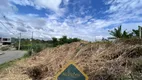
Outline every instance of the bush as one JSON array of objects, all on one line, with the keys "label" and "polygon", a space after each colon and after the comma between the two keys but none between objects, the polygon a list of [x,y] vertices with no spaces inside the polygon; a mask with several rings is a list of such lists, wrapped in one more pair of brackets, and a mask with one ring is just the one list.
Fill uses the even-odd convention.
[{"label": "bush", "polygon": [[24,54],[23,58],[26,58],[31,56],[32,55],[32,51],[30,50],[25,54]]},{"label": "bush", "polygon": [[22,45],[20,48],[20,50],[29,50],[31,47],[31,45]]},{"label": "bush", "polygon": [[52,38],[53,46],[54,47],[56,47],[58,44],[58,39],[54,37]]},{"label": "bush", "polygon": [[26,74],[29,75],[30,78],[31,76],[32,80],[41,80],[42,72],[43,72],[40,66],[35,66],[31,68],[28,68]]},{"label": "bush", "polygon": [[72,42],[76,42],[81,40],[77,38],[73,38]]},{"label": "bush", "polygon": [[[33,49],[34,52],[39,52],[48,46],[52,46],[50,45],[38,43],[37,45],[35,42],[32,46],[31,44],[25,45],[21,45],[20,50],[26,50],[31,51]],[[17,47],[16,47],[17,49],[19,48]]]},{"label": "bush", "polygon": [[53,37],[52,39],[53,47],[56,47],[58,45],[62,45],[66,43],[70,43],[80,41],[80,39],[76,38],[69,38],[68,40],[67,36],[63,36],[61,39],[60,37],[58,41],[58,39]]},{"label": "bush", "polygon": [[59,42],[61,45],[68,42],[67,36],[63,36],[63,37],[59,39]]},{"label": "bush", "polygon": [[33,48],[34,52],[39,52],[43,49],[43,45],[39,44],[38,45],[34,45]]},{"label": "bush", "polygon": [[9,50],[9,46],[4,46],[6,47],[2,47],[1,50],[4,51]]}]

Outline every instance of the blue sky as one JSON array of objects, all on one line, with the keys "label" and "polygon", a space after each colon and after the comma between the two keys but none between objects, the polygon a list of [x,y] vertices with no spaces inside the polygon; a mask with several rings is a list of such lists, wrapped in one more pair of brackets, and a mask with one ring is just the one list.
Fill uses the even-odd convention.
[{"label": "blue sky", "polygon": [[53,38],[51,37],[56,37],[58,38],[64,35],[66,35],[69,37],[77,37],[83,39],[83,40],[94,41],[97,39],[101,39],[102,37],[106,38],[110,36],[107,30],[111,30],[120,25],[122,25],[124,31],[126,28],[128,32],[132,29],[137,29],[137,25],[142,25],[142,0],[0,0],[0,36],[5,37],[18,37],[20,32],[21,34],[22,32],[22,37],[25,38],[30,38],[33,31],[34,35],[34,38],[47,40]]}]

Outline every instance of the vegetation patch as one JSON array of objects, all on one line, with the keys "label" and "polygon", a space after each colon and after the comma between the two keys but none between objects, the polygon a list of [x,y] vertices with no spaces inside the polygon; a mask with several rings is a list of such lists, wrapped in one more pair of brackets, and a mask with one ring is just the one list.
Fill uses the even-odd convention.
[{"label": "vegetation patch", "polygon": [[36,66],[37,67],[28,68],[27,73],[28,76],[29,74],[29,78],[30,77],[34,80],[41,80],[42,76],[42,72],[41,68]]},{"label": "vegetation patch", "polygon": [[67,38],[67,36],[63,36],[63,37],[58,39],[54,37],[52,39],[53,43],[53,47],[55,47],[59,45],[62,45],[68,43],[68,44],[73,42],[77,42],[81,40],[77,38]]},{"label": "vegetation patch", "polygon": [[17,60],[13,60],[13,61],[2,63],[4,64],[0,64],[0,70],[7,68],[14,65],[16,61]]},{"label": "vegetation patch", "polygon": [[25,53],[23,57],[17,59],[7,62],[0,64],[0,70],[2,70],[9,67],[14,66],[16,62],[22,59],[29,58],[31,55],[31,51],[27,51],[29,52]]},{"label": "vegetation patch", "polygon": [[2,46],[0,50],[5,51],[10,49],[10,47],[8,46],[3,46],[3,48]]},{"label": "vegetation patch", "polygon": [[115,30],[109,31],[110,33],[110,35],[114,36],[116,38],[120,39],[124,39],[137,38],[139,37],[139,30],[136,30],[134,29],[130,32],[125,31],[127,30],[122,31],[122,26],[118,26],[120,27],[113,29]]},{"label": "vegetation patch", "polygon": [[126,50],[124,55],[123,55],[126,59],[126,57],[131,58],[137,58],[141,56],[142,56],[142,47],[140,46],[136,46],[131,48],[130,48]]}]

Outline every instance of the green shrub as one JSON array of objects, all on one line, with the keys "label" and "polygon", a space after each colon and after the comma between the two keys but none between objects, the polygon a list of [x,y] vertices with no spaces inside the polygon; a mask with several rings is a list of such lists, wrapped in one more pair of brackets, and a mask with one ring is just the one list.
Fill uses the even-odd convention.
[{"label": "green shrub", "polygon": [[11,61],[0,64],[0,70],[2,70],[11,66],[15,64],[16,60],[12,60],[14,61]]},{"label": "green shrub", "polygon": [[72,42],[76,42],[81,40],[77,38],[73,38]]},{"label": "green shrub", "polygon": [[36,52],[40,52],[43,48],[43,46],[41,45],[34,45],[33,49],[35,53]]},{"label": "green shrub", "polygon": [[53,37],[52,39],[53,47],[56,47],[58,45],[62,45],[66,43],[70,43],[80,41],[80,39],[76,38],[67,38],[67,36],[63,36],[61,39],[60,37],[58,41],[58,39]]},{"label": "green shrub", "polygon": [[59,42],[61,45],[68,42],[67,36],[63,36],[63,37],[59,39]]},{"label": "green shrub", "polygon": [[25,54],[24,54],[23,58],[26,58],[31,56],[32,55],[32,51],[30,50]]},{"label": "green shrub", "polygon": [[20,48],[20,50],[29,50],[31,47],[31,45],[22,45]]},{"label": "green shrub", "polygon": [[54,47],[56,47],[58,44],[58,39],[54,37],[52,38],[53,46]]},{"label": "green shrub", "polygon": [[9,47],[7,46],[3,47],[0,49],[3,51],[9,50]]}]

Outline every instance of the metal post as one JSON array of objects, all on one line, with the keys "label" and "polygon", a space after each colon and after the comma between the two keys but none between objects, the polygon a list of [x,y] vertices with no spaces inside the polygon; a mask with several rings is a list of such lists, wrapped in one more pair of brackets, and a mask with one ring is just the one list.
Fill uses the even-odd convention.
[{"label": "metal post", "polygon": [[141,40],[142,33],[141,35],[142,31],[141,26],[139,26],[139,37]]},{"label": "metal post", "polygon": [[21,32],[19,38],[19,43],[18,50],[20,50],[21,42]]}]

